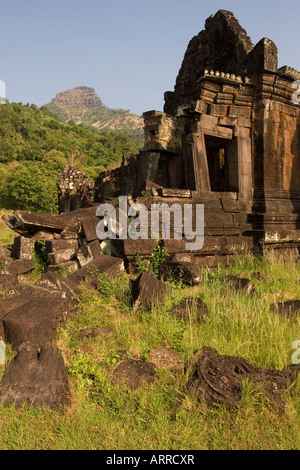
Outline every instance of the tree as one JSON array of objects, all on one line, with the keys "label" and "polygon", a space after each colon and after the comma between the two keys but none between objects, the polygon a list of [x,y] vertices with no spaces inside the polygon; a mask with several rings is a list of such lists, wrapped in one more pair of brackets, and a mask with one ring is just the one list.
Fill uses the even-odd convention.
[{"label": "tree", "polygon": [[15,167],[13,172],[6,173],[4,184],[2,186],[3,190],[2,195],[9,200],[10,205],[20,209],[27,210],[58,213],[57,171],[50,170],[46,165],[41,162],[26,162]]}]

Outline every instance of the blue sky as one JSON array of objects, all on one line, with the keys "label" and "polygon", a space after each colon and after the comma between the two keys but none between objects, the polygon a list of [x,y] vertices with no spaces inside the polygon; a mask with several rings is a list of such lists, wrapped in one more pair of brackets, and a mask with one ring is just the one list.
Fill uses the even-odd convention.
[{"label": "blue sky", "polygon": [[0,44],[0,79],[5,81],[8,101],[35,103],[39,106],[48,102],[60,91],[84,85],[93,87],[106,105],[112,108],[125,108],[139,115],[145,111],[163,108],[163,93],[168,90],[173,90],[177,74],[190,39],[204,28],[205,19],[220,9],[226,9],[233,12],[255,44],[263,37],[271,38],[279,49],[279,66],[288,65],[300,70],[300,55],[297,49],[300,39],[299,17],[300,9],[300,0],[249,0],[208,1],[195,0],[35,0],[0,0],[1,13]]}]

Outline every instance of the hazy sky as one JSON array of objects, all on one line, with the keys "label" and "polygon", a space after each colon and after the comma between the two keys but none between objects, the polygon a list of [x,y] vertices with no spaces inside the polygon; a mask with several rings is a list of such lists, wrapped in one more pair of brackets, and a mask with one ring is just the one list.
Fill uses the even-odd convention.
[{"label": "hazy sky", "polygon": [[5,80],[8,101],[35,103],[39,106],[50,101],[61,91],[83,85],[93,87],[107,107],[128,109],[137,114],[153,109],[162,110],[164,91],[173,90],[177,74],[190,39],[204,28],[205,19],[220,9],[226,9],[233,12],[255,44],[263,37],[271,38],[279,49],[279,66],[288,65],[300,70],[300,55],[298,49],[300,42],[299,14],[300,10],[300,0],[226,0],[83,0],[0,0],[1,25],[0,30],[0,80]]}]

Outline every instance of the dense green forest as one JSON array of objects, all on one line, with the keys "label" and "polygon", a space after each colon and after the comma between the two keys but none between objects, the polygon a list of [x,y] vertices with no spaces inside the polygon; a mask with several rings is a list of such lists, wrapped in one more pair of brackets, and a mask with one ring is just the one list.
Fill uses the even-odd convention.
[{"label": "dense green forest", "polygon": [[23,105],[19,103],[7,103],[0,106],[0,183],[1,205],[5,208],[16,208],[52,212],[57,212],[57,183],[59,171],[68,163],[82,170],[90,177],[94,177],[105,168],[118,165],[125,154],[137,154],[140,149],[140,143],[125,135],[112,132],[102,133],[90,130],[81,125],[63,122],[45,109],[41,109],[34,105]]}]

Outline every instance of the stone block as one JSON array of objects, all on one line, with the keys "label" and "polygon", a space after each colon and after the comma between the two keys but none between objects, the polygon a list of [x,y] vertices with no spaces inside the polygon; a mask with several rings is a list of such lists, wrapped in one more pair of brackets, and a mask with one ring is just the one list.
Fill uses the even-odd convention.
[{"label": "stone block", "polygon": [[19,286],[18,278],[17,276],[6,273],[1,273],[0,271],[0,296],[3,295],[12,294],[12,295],[16,293]]},{"label": "stone block", "polygon": [[238,106],[234,106],[234,105],[229,107],[229,117],[238,118],[242,117],[249,118],[251,117],[251,107]]},{"label": "stone block", "polygon": [[141,308],[150,309],[157,306],[164,301],[167,291],[167,285],[157,279],[149,273],[143,272],[132,284],[132,302],[134,310]]},{"label": "stone block", "polygon": [[59,250],[52,253],[48,253],[48,256],[49,264],[54,265],[58,265],[67,261],[74,259],[76,255],[75,250],[74,248],[68,248],[66,249]]},{"label": "stone block", "polygon": [[35,286],[40,286],[49,290],[60,290],[65,293],[65,297],[69,302],[69,304],[74,305],[78,298],[79,291],[78,284],[69,277],[64,277],[58,272],[49,271],[41,276],[41,278],[36,282]]},{"label": "stone block", "polygon": [[28,273],[34,269],[35,269],[35,265],[33,261],[28,259],[22,259],[18,260],[14,260],[10,261],[2,270],[1,273],[3,274],[7,274],[13,276],[17,276],[19,275]]},{"label": "stone block", "polygon": [[207,114],[208,106],[208,104],[201,100],[197,100],[194,107],[194,111],[198,113],[203,114],[201,113]]},{"label": "stone block", "polygon": [[160,348],[156,349],[149,350],[150,361],[155,364],[159,368],[167,369],[174,373],[184,372],[184,364],[180,361],[179,356],[177,352],[170,348]]},{"label": "stone block", "polygon": [[223,104],[213,104],[212,106],[211,104],[210,115],[214,116],[223,117],[225,117],[227,114],[228,108],[229,107]]},{"label": "stone block", "polygon": [[54,253],[61,250],[73,249],[75,251],[78,247],[78,243],[77,239],[56,239],[58,240],[52,239],[54,240],[46,240],[45,242],[45,246],[47,253]]},{"label": "stone block", "polygon": [[69,275],[80,267],[78,262],[75,260],[71,260],[63,263],[61,263],[58,265],[49,265],[48,267],[48,271],[51,272],[61,272],[65,275]]},{"label": "stone block", "polygon": [[121,385],[126,385],[133,389],[137,389],[139,386],[143,385],[143,386],[151,384],[155,379],[155,365],[152,363],[139,360],[127,359],[120,363],[116,368],[113,373],[112,377],[112,381]]},{"label": "stone block", "polygon": [[95,216],[82,220],[82,226],[85,237],[88,242],[93,241],[98,239],[96,231],[97,226],[99,222],[99,218]]},{"label": "stone block", "polygon": [[173,260],[174,256],[170,261],[168,260],[161,263],[158,270],[159,272],[159,278],[164,281],[171,280],[179,281],[187,285],[198,285],[201,279],[202,275],[201,267],[195,263],[189,262],[176,262]]},{"label": "stone block", "polygon": [[23,343],[28,341],[32,342],[39,347],[56,338],[56,333],[58,325],[65,320],[69,309],[69,302],[65,299],[55,298],[47,298],[31,297],[29,302],[19,306],[7,313],[2,319],[4,329],[5,341],[11,344],[15,350]]},{"label": "stone block", "polygon": [[40,348],[34,343],[23,343],[18,350],[16,356],[12,359],[4,373],[2,379],[0,386],[0,402],[6,405],[12,404],[16,406],[43,407],[55,408],[70,405],[70,393],[67,374],[63,359],[57,347],[52,344],[47,344]]},{"label": "stone block", "polygon": [[68,279],[78,284],[85,281],[92,281],[93,285],[97,286],[99,282],[93,272],[101,274],[106,273],[108,277],[115,277],[120,274],[124,271],[124,264],[123,259],[116,257],[106,255],[102,255],[76,271],[69,276]]},{"label": "stone block", "polygon": [[34,247],[34,241],[32,238],[21,236],[19,236],[14,238],[14,240],[12,248],[12,258],[17,259],[15,260],[21,259],[25,259],[32,260],[32,256]]}]

